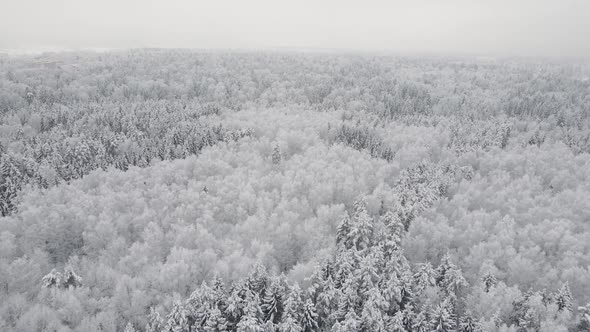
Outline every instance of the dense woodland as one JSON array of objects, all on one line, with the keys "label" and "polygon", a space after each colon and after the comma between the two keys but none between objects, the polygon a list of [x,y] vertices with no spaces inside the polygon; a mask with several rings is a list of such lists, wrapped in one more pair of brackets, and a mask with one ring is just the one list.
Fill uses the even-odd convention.
[{"label": "dense woodland", "polygon": [[171,50],[136,50],[104,53],[50,53],[26,56],[0,55],[0,331],[200,331],[285,331],[590,331],[590,63],[563,60],[417,57],[348,54],[213,52]]}]

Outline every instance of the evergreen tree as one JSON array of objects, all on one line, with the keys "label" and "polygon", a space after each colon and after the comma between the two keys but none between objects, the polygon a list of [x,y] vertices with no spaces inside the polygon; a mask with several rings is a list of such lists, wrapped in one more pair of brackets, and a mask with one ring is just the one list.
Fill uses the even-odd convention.
[{"label": "evergreen tree", "polygon": [[365,198],[361,197],[355,202],[354,207],[354,213],[349,233],[349,238],[351,239],[352,243],[358,250],[362,250],[368,248],[371,244],[372,235],[373,227],[373,222],[366,209],[367,204]]},{"label": "evergreen tree", "polygon": [[299,323],[302,312],[301,291],[296,283],[292,288],[290,293],[285,302],[285,305],[282,322],[279,325],[279,332],[302,332],[302,328]]},{"label": "evergreen tree", "polygon": [[332,329],[333,332],[357,332],[361,331],[362,326],[362,322],[354,310],[350,310],[345,316],[343,321],[335,324]]},{"label": "evergreen tree", "polygon": [[278,144],[273,147],[272,156],[272,160],[273,164],[280,164],[280,163],[282,159],[281,152],[279,148]]},{"label": "evergreen tree", "polygon": [[251,291],[252,291],[260,296],[263,296],[266,289],[270,282],[270,280],[266,269],[261,263],[257,263],[253,271],[248,278],[248,285]]},{"label": "evergreen tree", "polygon": [[223,332],[227,331],[227,322],[219,308],[216,307],[211,310],[204,327],[205,332]]},{"label": "evergreen tree", "polygon": [[379,289],[377,288],[372,288],[368,293],[368,298],[365,302],[362,309],[361,316],[363,331],[386,331],[386,316],[385,311],[388,307],[387,302],[383,297]]},{"label": "evergreen tree", "polygon": [[578,331],[582,331],[587,332],[585,331],[590,331],[590,303],[589,303],[585,305],[587,306],[579,307],[578,309],[580,320],[577,327]]},{"label": "evergreen tree", "polygon": [[573,299],[569,286],[570,285],[566,282],[557,292],[555,296],[555,301],[558,307],[559,312],[560,311],[567,311],[572,312],[572,307]]},{"label": "evergreen tree", "polygon": [[443,301],[442,303],[438,305],[432,310],[431,316],[431,320],[432,332],[454,332],[456,327],[455,318],[453,314],[449,304],[447,301]]},{"label": "evergreen tree", "polygon": [[462,317],[460,318],[458,331],[461,332],[481,332],[481,328],[478,322],[475,321],[469,313],[467,313]]},{"label": "evergreen tree", "polygon": [[67,266],[65,269],[62,281],[62,287],[67,288],[65,289],[72,287],[74,288],[79,287],[82,285],[82,278],[76,274],[73,270],[71,266]]},{"label": "evergreen tree", "polygon": [[[404,322],[404,316],[402,312],[401,311],[397,311],[389,320],[387,326],[387,331],[396,332],[405,332],[406,328]],[[365,330],[368,331],[372,331],[370,330]]]},{"label": "evergreen tree", "polygon": [[250,292],[247,296],[246,301],[246,305],[244,310],[244,314],[238,323],[236,327],[236,332],[263,332],[262,324],[261,320],[262,312],[259,306],[259,302],[258,295]]},{"label": "evergreen tree", "polygon": [[310,299],[307,299],[304,303],[303,307],[302,318],[301,316],[303,330],[306,332],[317,331],[318,327],[317,321],[318,317],[314,306]]},{"label": "evergreen tree", "polygon": [[168,332],[183,332],[188,331],[191,327],[188,317],[189,314],[185,307],[179,302],[175,302],[171,311],[168,315],[166,323],[163,331]]},{"label": "evergreen tree", "polygon": [[486,293],[490,291],[491,288],[495,287],[496,283],[497,285],[497,280],[495,276],[489,272],[488,272],[483,276],[482,281],[484,288],[484,290]]},{"label": "evergreen tree", "polygon": [[62,274],[55,269],[51,269],[53,270],[42,278],[42,286],[46,288],[50,288],[61,287],[63,278]]},{"label": "evergreen tree", "polygon": [[411,328],[410,331],[421,332],[430,332],[431,330],[431,325],[429,320],[425,312],[421,311],[415,315],[415,316],[412,322]]},{"label": "evergreen tree", "polygon": [[436,282],[439,287],[444,291],[446,295],[453,296],[453,297],[457,295],[457,291],[462,287],[467,286],[467,282],[464,278],[460,270],[451,262],[450,256],[448,253],[443,256],[441,263],[437,269],[437,277]]},{"label": "evergreen tree", "polygon": [[338,246],[342,246],[345,248],[350,248],[352,245],[352,240],[350,237],[351,224],[351,220],[347,213],[339,225],[337,231],[337,235],[336,242]]},{"label": "evergreen tree", "polygon": [[[241,284],[235,284],[227,300],[226,305],[224,312],[228,322],[228,327],[232,328],[236,326],[242,317],[245,304],[245,300],[241,297],[246,295],[245,294],[244,286]],[[249,290],[246,291],[250,292]]]},{"label": "evergreen tree", "polygon": [[270,321],[276,324],[280,321],[283,310],[282,296],[279,288],[276,282],[272,282],[270,286],[266,290],[264,296],[262,300],[261,308],[263,313],[264,321],[266,322]]},{"label": "evergreen tree", "polygon": [[124,332],[136,332],[136,331],[132,324],[129,322],[126,326],[124,330]]},{"label": "evergreen tree", "polygon": [[425,263],[418,264],[418,271],[414,275],[414,281],[416,285],[416,290],[421,291],[428,287],[434,286],[436,282],[436,272],[433,268],[429,261]]},{"label": "evergreen tree", "polygon": [[337,297],[339,292],[336,288],[334,283],[331,277],[329,277],[324,284],[323,291],[318,294],[316,304],[316,308],[318,313],[318,317],[319,323],[324,326],[328,325],[332,325],[334,321],[330,319],[332,313],[335,312],[338,306],[338,301]]},{"label": "evergreen tree", "polygon": [[163,320],[157,311],[152,307],[150,309],[150,313],[148,317],[148,322],[145,329],[146,332],[159,332],[163,329],[164,325]]},{"label": "evergreen tree", "polygon": [[386,229],[385,239],[384,244],[386,257],[390,256],[392,251],[400,248],[401,246],[403,236],[405,231],[403,223],[398,214],[392,211],[387,211],[381,218],[382,223],[385,225]]}]

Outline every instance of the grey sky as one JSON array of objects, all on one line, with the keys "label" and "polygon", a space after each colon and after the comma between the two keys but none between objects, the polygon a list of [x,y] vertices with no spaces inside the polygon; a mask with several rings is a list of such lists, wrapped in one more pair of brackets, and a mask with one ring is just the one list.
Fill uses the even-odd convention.
[{"label": "grey sky", "polygon": [[498,55],[590,56],[590,0],[391,0],[387,1],[367,0],[359,1],[339,0],[253,0],[247,1],[209,0],[0,0],[0,49],[61,48],[114,48],[137,47],[250,48],[286,47],[373,50],[387,50],[405,53],[464,53]]}]

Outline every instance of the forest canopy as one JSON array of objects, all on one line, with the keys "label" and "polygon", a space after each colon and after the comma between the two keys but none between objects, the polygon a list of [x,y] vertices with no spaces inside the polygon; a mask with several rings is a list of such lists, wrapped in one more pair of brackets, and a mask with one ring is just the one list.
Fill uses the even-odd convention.
[{"label": "forest canopy", "polygon": [[429,58],[339,54],[198,52],[175,50],[136,50],[106,53],[49,53],[37,56],[0,56],[0,331],[569,331],[590,331],[590,66],[586,63],[525,59]]}]

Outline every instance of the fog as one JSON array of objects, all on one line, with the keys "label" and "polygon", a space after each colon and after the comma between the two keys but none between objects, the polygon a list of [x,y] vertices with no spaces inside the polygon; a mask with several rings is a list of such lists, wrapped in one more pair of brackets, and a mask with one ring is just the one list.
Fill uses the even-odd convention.
[{"label": "fog", "polygon": [[590,0],[486,0],[476,1],[470,0],[366,1],[304,0],[295,1],[259,0],[248,1],[134,0],[105,0],[101,1],[79,0],[0,0],[0,50],[53,48],[57,49],[153,47],[175,47],[208,49],[229,48],[233,49],[300,48],[373,51],[389,51],[403,53],[451,53],[487,55],[563,56],[590,57]]}]

